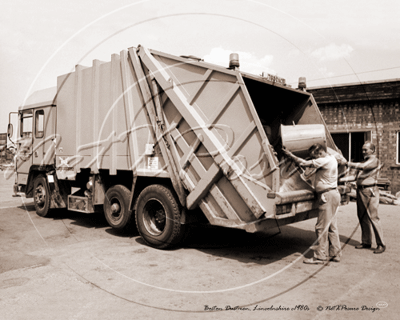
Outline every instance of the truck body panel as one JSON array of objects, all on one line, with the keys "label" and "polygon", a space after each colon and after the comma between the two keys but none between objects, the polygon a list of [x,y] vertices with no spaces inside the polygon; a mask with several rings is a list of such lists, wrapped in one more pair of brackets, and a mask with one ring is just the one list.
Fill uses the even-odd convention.
[{"label": "truck body panel", "polygon": [[79,65],[74,72],[58,77],[57,114],[57,123],[68,123],[68,125],[57,126],[57,133],[60,137],[56,153],[56,165],[60,168],[64,168],[70,179],[81,169],[89,169],[94,173],[98,173],[100,169],[110,170],[110,174],[116,174],[117,170],[134,170],[145,175],[147,171],[151,175],[159,173],[165,176],[163,159],[157,155],[146,155],[146,145],[154,145],[155,141],[153,132],[137,86],[134,72],[126,66],[128,62],[126,52],[124,52],[125,60],[121,63],[119,55],[112,55],[112,62],[102,62],[95,60],[92,67],[85,68]]}]

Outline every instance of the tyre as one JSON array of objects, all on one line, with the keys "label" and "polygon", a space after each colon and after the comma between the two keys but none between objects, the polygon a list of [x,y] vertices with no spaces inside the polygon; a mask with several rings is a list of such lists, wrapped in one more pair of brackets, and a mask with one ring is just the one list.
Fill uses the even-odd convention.
[{"label": "tyre", "polygon": [[136,205],[136,224],[139,233],[147,244],[158,249],[166,249],[174,246],[183,238],[186,232],[186,226],[180,223],[181,217],[181,208],[173,192],[168,188],[164,186],[155,184],[147,187],[139,194]]},{"label": "tyre", "polygon": [[105,217],[108,223],[112,228],[117,229],[123,229],[130,225],[131,220],[132,216],[132,212],[129,208],[130,193],[129,189],[122,185],[116,185],[109,188],[106,193],[103,206]]},{"label": "tyre", "polygon": [[49,186],[47,182],[47,180],[44,175],[40,175],[35,178],[34,183],[33,195],[36,213],[40,216],[43,217],[47,216],[50,212],[50,196],[51,198]]}]

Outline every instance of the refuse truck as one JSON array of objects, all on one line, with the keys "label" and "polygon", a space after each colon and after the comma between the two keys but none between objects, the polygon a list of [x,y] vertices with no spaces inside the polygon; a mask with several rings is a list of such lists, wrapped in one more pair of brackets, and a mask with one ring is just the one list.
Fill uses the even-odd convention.
[{"label": "refuse truck", "polygon": [[[183,239],[192,223],[204,222],[210,225],[240,229],[253,233],[316,217],[318,205],[311,181],[292,163],[285,159],[281,151],[282,144],[303,157],[311,143],[319,142],[329,149],[338,152],[312,95],[301,88],[292,88],[276,77],[249,74],[241,71],[237,55],[232,55],[228,67],[211,64],[193,56],[176,56],[149,49],[139,45],[112,55],[109,62],[94,60],[91,67],[76,65],[74,71],[57,77],[57,87],[34,92],[18,110],[19,118],[16,163],[16,180],[13,191],[33,199],[37,215],[44,217],[59,208],[90,214],[103,211],[109,225],[116,229],[128,228],[135,223],[139,233],[147,244],[156,248],[163,249],[178,245]],[[12,137],[14,128],[10,123],[7,134]],[[344,199],[349,191],[342,187],[341,192]]]}]

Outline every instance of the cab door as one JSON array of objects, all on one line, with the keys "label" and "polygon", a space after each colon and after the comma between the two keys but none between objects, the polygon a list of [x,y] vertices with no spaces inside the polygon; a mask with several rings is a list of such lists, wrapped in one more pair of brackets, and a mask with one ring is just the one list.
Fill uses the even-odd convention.
[{"label": "cab door", "polygon": [[54,164],[54,154],[55,112],[55,108],[51,106],[35,109],[34,112],[34,123],[33,146],[33,165],[44,166]]},{"label": "cab door", "polygon": [[43,164],[44,152],[44,126],[45,114],[43,109],[39,109],[34,111],[34,118],[33,151],[33,164],[36,165],[41,165]]},{"label": "cab door", "polygon": [[29,172],[32,165],[32,153],[33,131],[33,109],[25,110],[20,112],[20,129],[19,136],[17,142],[16,168],[18,180],[18,184],[26,184]]}]

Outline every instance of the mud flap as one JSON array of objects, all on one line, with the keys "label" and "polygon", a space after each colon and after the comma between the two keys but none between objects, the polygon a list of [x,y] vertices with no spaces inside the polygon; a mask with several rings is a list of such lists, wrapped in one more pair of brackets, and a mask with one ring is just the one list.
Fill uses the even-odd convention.
[{"label": "mud flap", "polygon": [[47,179],[51,196],[50,197],[50,207],[51,209],[58,208],[66,208],[66,204],[61,195],[59,186],[57,178],[54,172],[51,172],[47,173]]}]

